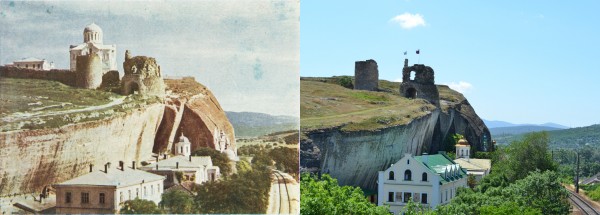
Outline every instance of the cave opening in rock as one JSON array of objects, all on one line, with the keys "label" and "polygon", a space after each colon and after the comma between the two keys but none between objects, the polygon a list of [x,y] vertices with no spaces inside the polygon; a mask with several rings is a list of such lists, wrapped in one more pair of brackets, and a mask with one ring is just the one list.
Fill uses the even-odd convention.
[{"label": "cave opening in rock", "polygon": [[410,88],[406,90],[405,96],[408,98],[412,99],[416,98],[417,94],[417,92],[415,88]]},{"label": "cave opening in rock", "polygon": [[126,89],[128,89],[126,93],[126,95],[137,93],[139,93],[139,84],[135,82],[131,82]]}]

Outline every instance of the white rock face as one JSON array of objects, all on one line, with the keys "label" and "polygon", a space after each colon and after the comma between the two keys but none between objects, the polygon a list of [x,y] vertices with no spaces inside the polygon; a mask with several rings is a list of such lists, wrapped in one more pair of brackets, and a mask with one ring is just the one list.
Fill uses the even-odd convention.
[{"label": "white rock face", "polygon": [[94,169],[103,169],[105,163],[110,162],[113,168],[119,165],[119,161],[124,161],[126,167],[130,167],[133,161],[142,162],[140,161],[151,159],[155,136],[163,116],[164,104],[156,104],[145,108],[135,110],[122,117],[117,117],[110,119],[73,124],[54,129],[29,130],[0,133],[0,175],[0,195],[6,195],[15,193],[38,192],[44,187],[70,179],[89,172],[89,165],[92,164]]},{"label": "white rock face", "polygon": [[[457,133],[463,134],[471,143],[483,143],[475,146],[482,150],[485,133],[489,139],[489,132],[485,126],[480,127],[477,120],[482,121],[475,115],[476,121],[452,109],[445,113],[437,109],[430,114],[414,120],[409,124],[387,128],[377,131],[342,132],[337,129],[331,129],[308,132],[309,140],[301,142],[301,166],[307,168],[317,168],[322,173],[327,173],[336,178],[341,185],[359,186],[371,190],[376,190],[376,185],[378,171],[382,171],[403,157],[405,153],[411,153],[419,156],[422,152],[435,153],[441,149],[443,143],[450,134]],[[313,153],[307,156],[302,154],[309,149]]]}]

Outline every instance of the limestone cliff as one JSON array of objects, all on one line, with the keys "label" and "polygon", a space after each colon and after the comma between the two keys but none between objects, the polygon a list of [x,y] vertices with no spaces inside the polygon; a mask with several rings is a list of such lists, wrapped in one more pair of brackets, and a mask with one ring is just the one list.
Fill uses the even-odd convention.
[{"label": "limestone cliff", "polygon": [[28,130],[22,130],[6,132],[0,132],[0,196],[18,193],[39,192],[43,187],[64,181],[88,172],[90,163],[95,168],[100,168],[109,161],[115,167],[121,160],[130,165],[132,161],[140,162],[151,158],[154,139],[163,115],[164,104],[154,104],[149,106],[131,111],[125,115],[96,121],[72,124],[50,129]]},{"label": "limestone cliff", "polygon": [[237,151],[234,130],[225,113],[211,91],[204,86],[198,83],[192,78],[187,77],[179,79],[166,79],[165,82],[168,90],[166,102],[168,107],[165,110],[165,119],[160,127],[160,131],[155,140],[154,152],[158,153],[174,151],[172,147],[174,142],[178,142],[182,134],[188,138],[192,144],[192,151],[202,147],[209,147],[220,151],[227,154],[232,160],[237,160]]},{"label": "limestone cliff", "polygon": [[[376,190],[377,172],[383,170],[401,158],[404,153],[419,154],[423,152],[434,153],[442,149],[443,145],[450,135],[456,133],[463,134],[474,147],[476,151],[488,150],[490,137],[489,131],[465,98],[461,94],[450,89],[446,86],[439,85],[441,108],[436,108],[430,104],[421,104],[426,100],[416,99],[407,100],[396,98],[401,96],[391,92],[399,85],[388,82],[380,82],[382,92],[350,91],[339,88],[332,89],[336,94],[322,95],[320,90],[327,90],[322,83],[318,85],[320,89],[311,90],[313,84],[304,80],[301,86],[301,108],[302,113],[301,120],[303,137],[301,141],[301,167],[309,171],[327,173],[338,179],[340,184],[358,186],[370,190]],[[319,128],[312,125],[310,116],[320,116],[311,107],[316,104],[320,110],[325,109],[324,113],[329,113],[342,106],[344,110],[355,108],[352,113],[343,113],[338,117],[329,117],[325,115],[318,118],[323,126]],[[399,116],[393,115],[395,109],[410,109],[421,110],[418,112],[400,112]],[[378,98],[364,104],[358,102],[356,98]],[[374,116],[374,120],[360,118],[370,114]],[[324,82],[331,85],[329,80],[323,79],[318,81]],[[325,122],[339,121],[338,125]],[[302,95],[305,93],[320,95],[316,96]],[[385,85],[392,86],[388,93]],[[351,125],[364,125],[360,128]],[[370,109],[376,110],[371,114]]]},{"label": "limestone cliff", "polygon": [[[43,188],[88,173],[91,164],[94,169],[101,168],[109,161],[114,168],[123,160],[128,167],[134,161],[139,162],[153,160],[154,153],[163,153],[171,151],[172,143],[178,141],[182,133],[190,139],[193,150],[203,147],[210,147],[227,154],[233,159],[237,159],[237,153],[233,128],[217,100],[209,90],[190,77],[176,80],[166,80],[168,88],[165,100],[149,97],[142,100],[139,95],[128,96],[123,104],[107,107],[110,111],[120,113],[103,117],[98,117],[83,121],[60,123],[53,122],[54,127],[41,127],[37,129],[11,130],[0,133],[0,197],[17,194],[40,192]],[[81,93],[77,90],[60,88],[74,94]],[[97,115],[97,111],[86,111],[87,115]],[[63,115],[53,116],[57,120],[63,119]],[[18,91],[19,96],[26,91]]]}]

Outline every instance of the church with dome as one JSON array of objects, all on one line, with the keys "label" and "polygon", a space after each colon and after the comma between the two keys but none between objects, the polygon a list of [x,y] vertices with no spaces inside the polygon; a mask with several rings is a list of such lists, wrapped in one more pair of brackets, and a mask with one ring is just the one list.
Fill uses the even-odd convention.
[{"label": "church with dome", "polygon": [[70,71],[77,71],[77,62],[78,56],[95,56],[99,57],[102,67],[101,69],[103,74],[109,71],[113,70],[117,70],[116,57],[116,45],[107,45],[103,44],[103,32],[101,28],[94,23],[93,23],[86,26],[83,32],[83,43],[78,45],[70,45]]}]

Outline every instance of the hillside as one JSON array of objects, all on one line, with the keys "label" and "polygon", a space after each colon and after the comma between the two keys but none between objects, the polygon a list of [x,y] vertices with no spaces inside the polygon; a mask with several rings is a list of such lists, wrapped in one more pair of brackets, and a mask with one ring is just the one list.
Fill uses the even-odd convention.
[{"label": "hillside", "polygon": [[[328,78],[318,77],[301,77],[301,129],[306,131],[326,128],[339,127],[344,131],[356,131],[365,130],[372,131],[388,127],[407,124],[420,117],[430,114],[436,107],[422,99],[408,99],[400,96],[398,87],[400,83],[383,80],[379,81],[379,92],[348,89],[336,83],[341,76]],[[466,100],[463,95],[444,85],[438,85],[442,111],[447,112],[449,108]]]},{"label": "hillside", "polygon": [[561,128],[552,127],[546,126],[526,125],[522,125],[522,126],[500,127],[490,128],[490,132],[493,136],[500,135],[506,135],[510,134],[513,135],[532,132],[544,131],[548,131],[561,130]]},{"label": "hillside", "polygon": [[290,130],[294,130],[298,129],[298,123],[299,119],[297,117],[289,116],[275,116],[263,113],[249,112],[235,112],[225,111],[227,117],[233,126],[235,130],[236,138],[240,138],[257,137],[268,134],[277,132]]},{"label": "hillside", "polygon": [[[578,147],[584,145],[590,145],[596,147],[600,147],[600,124],[595,125],[559,130],[548,131],[550,142],[550,146],[553,148],[573,148]],[[514,135],[508,134],[500,135],[494,136],[494,140],[496,140],[498,144],[507,144],[514,140],[518,140],[522,138],[523,134]]]},{"label": "hillside", "polygon": [[302,77],[301,82],[301,124],[300,161],[303,171],[327,173],[336,178],[341,185],[359,186],[367,190],[376,190],[377,172],[394,163],[406,153],[417,154],[426,153],[434,153],[452,146],[449,138],[455,133],[463,135],[472,145],[474,151],[488,151],[491,147],[490,132],[463,95],[443,85],[436,85],[439,95],[439,108],[427,100],[421,99],[409,99],[400,95],[400,83],[380,80],[378,84],[378,91],[352,90],[337,83],[347,77]]},{"label": "hillside", "polygon": [[159,103],[155,98],[149,98],[125,97],[118,94],[96,90],[74,88],[55,81],[28,79],[0,78],[0,120],[2,124],[0,127],[0,132],[24,129],[56,128],[68,124],[99,120],[117,116],[121,116],[130,111],[147,105]]}]

